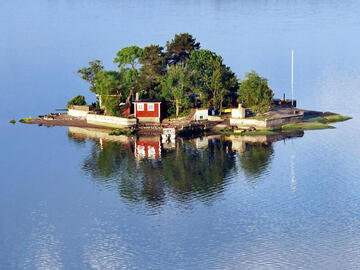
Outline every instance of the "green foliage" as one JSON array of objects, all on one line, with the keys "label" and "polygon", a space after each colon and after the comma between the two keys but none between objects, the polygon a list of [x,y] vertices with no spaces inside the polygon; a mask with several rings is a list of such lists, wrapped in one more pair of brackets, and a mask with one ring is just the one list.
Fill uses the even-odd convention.
[{"label": "green foliage", "polygon": [[244,106],[251,107],[253,112],[259,113],[263,113],[270,110],[273,96],[273,92],[268,86],[267,79],[259,76],[254,70],[250,72],[245,74],[245,79],[241,83],[238,92],[239,98],[238,96],[238,101],[244,105]]},{"label": "green foliage", "polygon": [[129,136],[133,134],[133,131],[131,130],[117,129],[112,130],[109,134],[109,135],[116,136],[124,135]]},{"label": "green foliage", "polygon": [[195,92],[200,93],[202,98],[202,105],[206,107],[212,107],[221,112],[223,106],[229,106],[236,95],[236,93],[238,86],[236,75],[230,70],[230,68],[224,65],[222,57],[218,56],[213,52],[201,49],[203,50],[193,51],[190,55],[188,65],[195,73],[193,81]]},{"label": "green foliage", "polygon": [[200,48],[200,43],[196,42],[196,39],[192,37],[192,35],[188,33],[182,33],[178,34],[175,34],[174,39],[170,42],[168,41],[166,45],[167,49],[166,58],[167,56],[167,61],[169,65],[179,64],[183,67],[185,67],[187,59],[189,58],[191,52]]},{"label": "green foliage", "polygon": [[140,58],[142,55],[143,50],[137,46],[129,46],[131,47],[126,47],[122,49],[117,53],[117,57],[114,59],[114,63],[118,63],[118,66],[122,75],[121,87],[128,90],[127,92],[126,103],[130,103],[130,99],[134,99],[134,95],[138,90],[138,80],[139,72],[137,68],[140,62]]},{"label": "green foliage", "polygon": [[282,130],[284,131],[301,130],[311,130],[328,129],[332,129],[336,127],[334,127],[323,123],[317,122],[310,122],[306,123],[302,122],[304,123],[291,124],[287,124],[282,126]]},{"label": "green foliage", "polygon": [[98,72],[104,69],[104,66],[102,65],[100,60],[94,60],[89,62],[89,67],[85,67],[81,69],[78,70],[78,73],[81,74],[81,78],[90,83],[90,91],[92,92],[96,92],[96,81]]},{"label": "green foliage", "polygon": [[326,119],[327,123],[328,123],[340,122],[345,121],[353,118],[351,117],[345,116],[337,114],[333,115],[331,115],[323,117]]},{"label": "green foliage", "polygon": [[31,117],[26,117],[21,119],[20,118],[19,122],[24,123],[31,123],[35,120]]},{"label": "green foliage", "polygon": [[139,87],[142,91],[141,93],[143,97],[148,98],[158,98],[159,96],[158,87],[161,80],[161,76],[166,73],[166,61],[165,56],[163,51],[163,47],[156,45],[151,45],[144,48],[141,56],[139,60],[142,65],[140,69],[139,80]]},{"label": "green foliage", "polygon": [[[149,99],[162,99],[163,103],[169,114],[180,115],[182,111],[188,108],[201,106],[218,110],[221,114],[223,107],[235,106],[238,94],[239,84],[235,74],[223,62],[222,57],[208,50],[200,49],[200,45],[192,35],[188,33],[175,34],[174,38],[166,43],[166,53],[161,45],[149,45],[142,49],[135,45],[122,48],[117,52],[114,62],[118,67],[119,71],[106,71],[99,60],[89,61],[89,67],[82,68],[78,71],[83,79],[90,83],[90,90],[101,96],[102,103],[108,112],[117,114],[117,109],[114,98],[106,98],[107,96],[116,97],[118,101],[129,104],[134,98],[136,93],[140,93],[140,98]],[[241,102],[251,104],[255,112],[262,112],[270,108],[272,92],[267,86],[266,79],[259,77],[255,71],[247,74],[242,84],[242,88],[239,92]]]},{"label": "green foliage", "polygon": [[121,49],[121,50],[117,52],[116,57],[113,62],[118,64],[119,69],[129,67],[129,65],[131,69],[136,69],[138,64],[139,64],[139,59],[142,55],[142,49],[137,46],[128,46],[130,47],[125,47]]},{"label": "green foliage", "polygon": [[163,78],[161,84],[162,88],[161,97],[163,98],[171,104],[169,114],[171,114],[172,106],[176,107],[175,108],[175,113],[178,118],[180,113],[183,109],[187,109],[189,106],[189,102],[188,95],[190,88],[189,82],[189,78],[192,74],[186,68],[181,66],[174,65],[169,68],[167,74]]},{"label": "green foliage", "polygon": [[113,116],[120,116],[121,114],[120,105],[119,107],[120,101],[120,97],[108,96],[102,96],[103,103],[105,108],[105,111],[106,115]]},{"label": "green foliage", "polygon": [[102,104],[105,108],[105,114],[113,116],[119,116],[121,112],[119,106],[120,102],[124,102],[130,90],[122,85],[122,81],[123,77],[121,73],[116,71],[100,71],[97,76],[96,89],[96,93],[101,96]]},{"label": "green foliage", "polygon": [[121,95],[121,81],[122,77],[120,73],[116,71],[100,71],[97,76],[96,83],[96,93],[102,96],[105,95]]},{"label": "green foliage", "polygon": [[8,122],[14,124],[17,122],[15,121],[17,120],[13,119]]},{"label": "green foliage", "polygon": [[67,103],[67,107],[69,107],[73,105],[82,106],[86,105],[85,97],[81,95],[78,95],[74,97]]},{"label": "green foliage", "polygon": [[93,111],[99,111],[100,110],[100,106],[99,101],[95,101],[97,102],[93,102],[89,107],[90,110]]}]

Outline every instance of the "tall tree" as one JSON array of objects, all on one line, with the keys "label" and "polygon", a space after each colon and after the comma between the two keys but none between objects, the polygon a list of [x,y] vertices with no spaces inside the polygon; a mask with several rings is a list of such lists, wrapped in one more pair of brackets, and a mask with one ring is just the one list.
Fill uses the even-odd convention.
[{"label": "tall tree", "polygon": [[135,70],[139,64],[139,59],[142,55],[142,49],[137,46],[133,46],[125,47],[118,51],[115,58],[113,62],[118,64],[119,69],[122,68],[130,67],[131,69]]},{"label": "tall tree", "polygon": [[163,51],[163,47],[156,45],[151,45],[144,48],[141,56],[139,60],[142,65],[140,72],[139,82],[142,89],[145,93],[141,93],[146,96],[152,98],[158,96],[155,90],[156,90],[160,83],[161,76],[165,74],[166,70],[166,64],[164,55]]},{"label": "tall tree", "polygon": [[199,50],[200,46],[200,43],[196,42],[196,40],[191,34],[187,33],[181,33],[179,34],[175,34],[174,39],[170,42],[168,41],[166,45],[167,51],[166,55],[167,59],[169,65],[178,64],[179,64],[183,67],[185,67],[187,60],[189,57],[191,52],[195,50]]},{"label": "tall tree", "polygon": [[245,73],[245,79],[241,83],[238,92],[239,97],[238,100],[239,102],[248,107],[251,107],[254,112],[263,113],[267,111],[271,108],[272,99],[274,94],[272,90],[269,88],[267,79],[260,76],[253,69],[250,73]]},{"label": "tall tree", "polygon": [[97,75],[100,71],[104,69],[104,66],[102,65],[100,60],[94,60],[89,62],[89,67],[85,67],[81,69],[78,70],[78,73],[81,74],[81,78],[90,83],[90,91],[92,92],[96,92],[96,83]]},{"label": "tall tree", "polygon": [[120,109],[119,104],[124,101],[128,94],[129,88],[123,87],[121,83],[123,79],[122,74],[116,71],[100,71],[97,76],[96,85],[96,93],[101,96],[101,99],[105,107],[105,114],[118,116],[120,113]]},{"label": "tall tree", "polygon": [[190,81],[191,73],[187,68],[180,66],[174,65],[169,68],[167,74],[163,78],[161,83],[161,87],[162,91],[161,96],[163,98],[167,101],[173,106],[175,106],[175,110],[176,116],[179,116],[180,110],[189,107],[189,100],[188,96],[190,89]]},{"label": "tall tree", "polygon": [[[219,55],[216,59],[212,60],[212,64],[214,68],[211,78],[211,90],[212,102],[215,109],[219,110],[219,114],[221,115],[225,99],[230,96],[233,96],[237,89],[238,85],[237,79],[234,73],[230,69],[230,68],[226,66],[222,63],[222,59]],[[229,102],[225,105],[230,105]]]},{"label": "tall tree", "polygon": [[203,106],[213,107],[221,112],[225,100],[231,100],[226,98],[231,96],[236,92],[238,85],[236,76],[230,69],[230,68],[223,64],[222,58],[209,50],[201,50],[197,51],[193,51],[190,56],[188,64],[190,69],[194,70],[195,74],[193,83],[198,92],[202,94],[202,102]]},{"label": "tall tree", "polygon": [[142,49],[136,46],[130,46],[121,49],[117,54],[115,60],[114,58],[114,63],[117,63],[121,73],[123,74],[123,80],[122,82],[123,86],[129,89],[128,95],[126,99],[126,103],[130,103],[130,100],[134,98],[134,95],[137,91],[138,78],[139,74],[138,70],[139,60],[142,55]]}]

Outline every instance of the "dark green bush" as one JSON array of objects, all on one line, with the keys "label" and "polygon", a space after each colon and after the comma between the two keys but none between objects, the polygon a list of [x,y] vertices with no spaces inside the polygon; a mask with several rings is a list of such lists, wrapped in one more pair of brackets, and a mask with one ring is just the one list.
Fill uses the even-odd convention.
[{"label": "dark green bush", "polygon": [[74,97],[67,103],[67,107],[74,105],[81,106],[86,105],[85,97],[81,95],[78,95]]}]

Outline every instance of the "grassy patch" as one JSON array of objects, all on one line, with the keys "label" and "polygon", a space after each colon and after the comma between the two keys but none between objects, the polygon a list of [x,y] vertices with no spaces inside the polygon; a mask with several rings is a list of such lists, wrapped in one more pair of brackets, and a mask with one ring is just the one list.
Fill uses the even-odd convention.
[{"label": "grassy patch", "polygon": [[270,135],[278,133],[276,130],[270,129],[258,129],[260,130],[246,131],[242,134],[244,135]]},{"label": "grassy patch", "polygon": [[309,123],[320,123],[325,124],[338,122],[345,121],[351,119],[351,117],[339,115],[340,114],[333,114],[329,115],[328,113],[323,113],[326,115],[323,117],[318,117],[305,120],[304,122]]},{"label": "grassy patch", "polygon": [[17,121],[13,119],[8,122],[14,124],[17,123],[15,122]]},{"label": "grassy patch", "polygon": [[31,123],[35,120],[31,117],[26,117],[21,119],[20,118],[19,122],[24,123]]},{"label": "grassy patch", "polygon": [[326,119],[327,123],[331,123],[345,121],[353,118],[351,117],[340,115],[336,114],[338,115],[334,115],[326,116],[323,118]]},{"label": "grassy patch", "polygon": [[327,122],[327,120],[323,117],[314,117],[316,118],[311,118],[303,121],[306,123],[319,123],[326,124]]},{"label": "grassy patch", "polygon": [[304,123],[291,124],[283,125],[282,128],[283,131],[300,130],[312,130],[327,129],[331,129],[335,127],[325,124],[327,123],[315,122],[302,122]]},{"label": "grassy patch", "polygon": [[228,129],[222,129],[220,130],[216,130],[215,132],[220,134],[227,135],[231,135],[235,134],[232,130]]},{"label": "grassy patch", "polygon": [[234,135],[238,136],[251,135],[270,135],[278,133],[278,131],[271,129],[263,129],[247,131],[245,130],[233,130],[235,131],[228,129],[224,129],[220,130],[215,131],[220,134],[227,135]]},{"label": "grassy patch", "polygon": [[117,129],[112,130],[109,134],[110,135],[117,136],[124,135],[129,136],[133,134],[133,131],[131,130]]}]

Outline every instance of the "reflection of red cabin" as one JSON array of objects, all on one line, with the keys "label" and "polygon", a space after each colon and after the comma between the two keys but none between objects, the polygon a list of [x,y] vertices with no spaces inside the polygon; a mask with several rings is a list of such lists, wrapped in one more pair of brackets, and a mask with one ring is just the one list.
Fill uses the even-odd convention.
[{"label": "reflection of red cabin", "polygon": [[154,137],[143,137],[139,138],[135,143],[135,156],[138,158],[156,159],[160,159],[161,155],[161,149],[160,138]]},{"label": "reflection of red cabin", "polygon": [[135,101],[133,102],[134,106],[134,116],[139,119],[139,122],[153,122],[158,123],[160,122],[161,112],[160,114],[161,106],[161,102],[157,101]]}]

